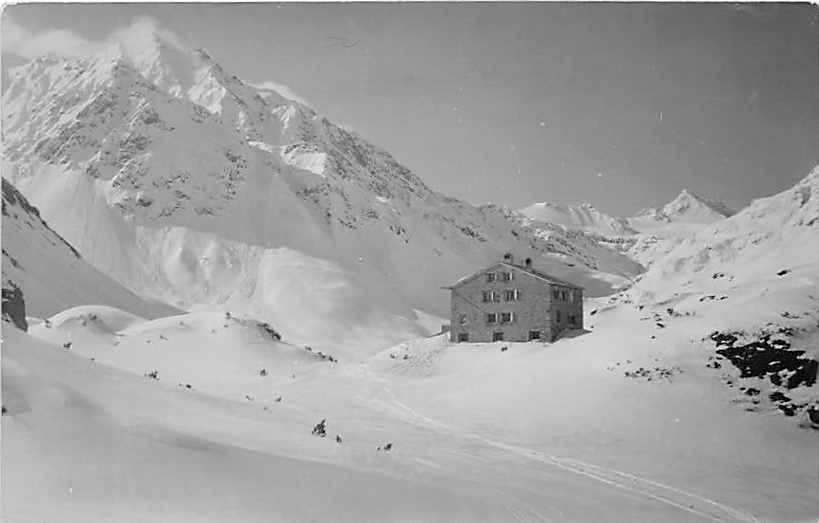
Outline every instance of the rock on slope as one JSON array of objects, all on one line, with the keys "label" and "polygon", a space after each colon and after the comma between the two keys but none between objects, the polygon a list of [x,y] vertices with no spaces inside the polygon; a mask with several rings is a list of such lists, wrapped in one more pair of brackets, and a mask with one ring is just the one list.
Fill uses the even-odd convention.
[{"label": "rock on slope", "polygon": [[[118,307],[134,313],[153,318],[179,312],[174,308],[161,303],[143,299],[123,287],[88,264],[79,253],[43,221],[38,211],[4,178],[2,184],[2,267],[4,296],[19,293],[19,300],[26,314],[41,317],[50,315],[69,307],[84,304],[105,304]],[[7,305],[4,298],[4,312]]]},{"label": "rock on slope", "polygon": [[352,346],[390,343],[423,332],[416,323],[414,308],[444,315],[448,296],[440,287],[510,251],[535,258],[537,265],[590,286],[590,294],[601,294],[627,282],[641,270],[619,254],[553,230],[550,242],[493,208],[478,208],[435,192],[383,150],[299,104],[266,89],[256,89],[227,72],[204,51],[187,51],[152,35],[137,56],[116,48],[87,60],[39,59],[10,72],[10,83],[3,101],[7,157],[5,171],[58,229],[95,266],[132,289],[184,306],[217,304],[270,320],[292,336],[309,343],[325,340]]}]

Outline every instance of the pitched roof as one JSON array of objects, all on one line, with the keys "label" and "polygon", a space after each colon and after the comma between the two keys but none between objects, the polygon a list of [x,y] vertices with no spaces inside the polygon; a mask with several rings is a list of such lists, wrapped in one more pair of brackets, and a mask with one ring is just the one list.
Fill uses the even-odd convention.
[{"label": "pitched roof", "polygon": [[559,285],[576,289],[583,290],[581,286],[566,281],[529,267],[529,268],[501,261],[480,270],[468,276],[463,277],[447,287],[443,287],[451,289],[469,281],[482,274],[488,270],[498,265],[532,275],[551,284]]}]

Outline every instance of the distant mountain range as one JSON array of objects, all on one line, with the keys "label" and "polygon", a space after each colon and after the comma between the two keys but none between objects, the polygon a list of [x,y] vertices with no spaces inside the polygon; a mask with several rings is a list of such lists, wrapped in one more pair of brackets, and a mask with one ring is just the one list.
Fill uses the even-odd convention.
[{"label": "distant mountain range", "polygon": [[533,204],[518,211],[534,221],[557,224],[570,228],[610,236],[626,236],[670,224],[708,224],[735,214],[723,203],[698,196],[684,188],[676,198],[662,207],[643,209],[631,217],[621,217],[605,214],[588,202],[575,206],[545,202]]}]

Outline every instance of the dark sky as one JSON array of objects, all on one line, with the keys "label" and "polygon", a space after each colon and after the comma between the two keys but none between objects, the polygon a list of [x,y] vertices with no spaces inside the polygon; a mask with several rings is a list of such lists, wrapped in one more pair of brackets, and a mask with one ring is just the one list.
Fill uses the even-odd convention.
[{"label": "dark sky", "polygon": [[226,68],[249,82],[274,81],[288,86],[333,120],[353,128],[371,141],[386,148],[434,188],[477,204],[490,201],[517,207],[540,201],[575,203],[588,200],[607,212],[626,214],[671,200],[683,187],[740,208],[753,198],[769,195],[791,186],[819,161],[819,14],[810,4],[706,4],[372,3],[364,4],[214,4],[23,5],[6,7],[3,18],[3,58],[5,68],[42,49],[70,49],[103,40],[144,14],[191,45],[206,48]]}]

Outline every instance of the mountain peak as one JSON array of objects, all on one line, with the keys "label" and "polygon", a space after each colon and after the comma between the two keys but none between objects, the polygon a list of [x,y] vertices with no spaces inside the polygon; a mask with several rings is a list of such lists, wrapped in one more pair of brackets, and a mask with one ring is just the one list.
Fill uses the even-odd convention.
[{"label": "mountain peak", "polygon": [[675,198],[661,208],[647,208],[636,213],[632,220],[651,220],[661,222],[689,222],[708,223],[728,217],[735,213],[723,203],[715,200],[702,197],[685,187]]}]

